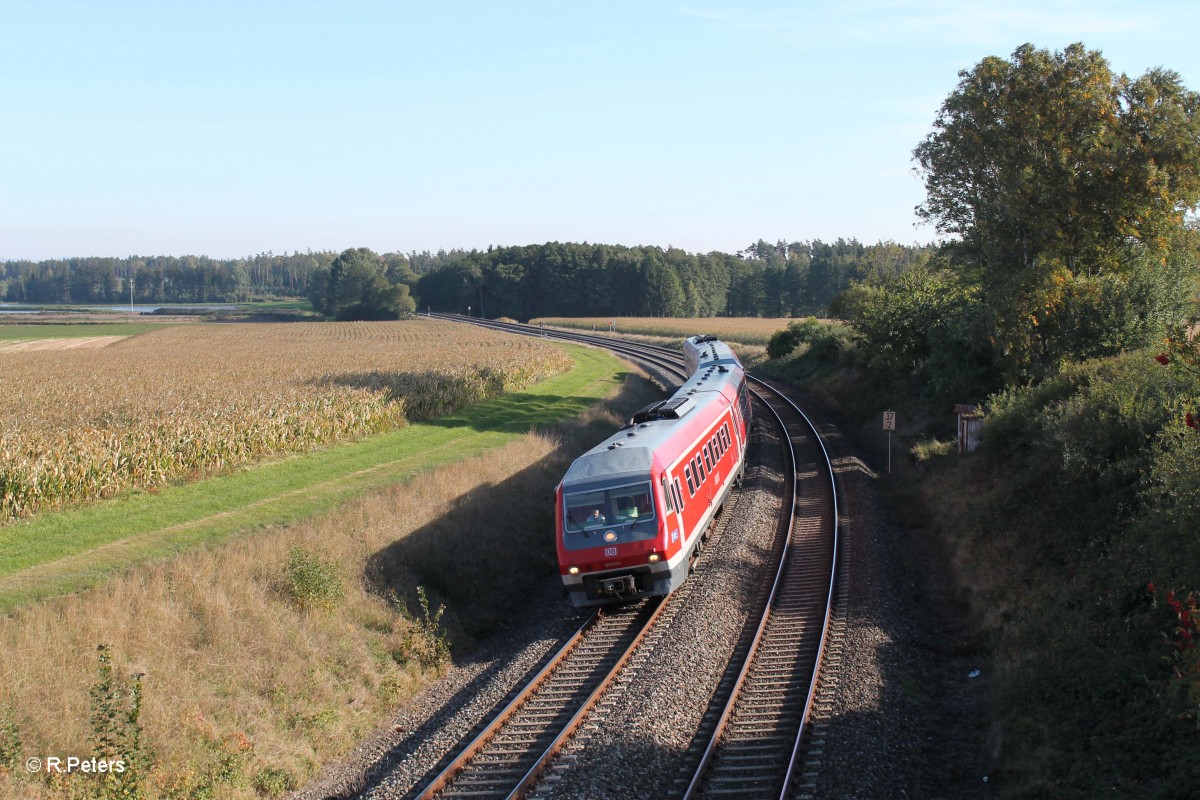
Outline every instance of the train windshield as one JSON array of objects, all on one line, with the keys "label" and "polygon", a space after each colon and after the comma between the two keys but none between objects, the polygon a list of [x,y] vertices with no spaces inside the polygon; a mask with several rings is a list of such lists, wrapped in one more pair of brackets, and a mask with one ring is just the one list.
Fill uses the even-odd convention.
[{"label": "train windshield", "polygon": [[567,549],[574,550],[652,538],[657,531],[651,486],[648,482],[592,492],[564,493],[564,543]]}]

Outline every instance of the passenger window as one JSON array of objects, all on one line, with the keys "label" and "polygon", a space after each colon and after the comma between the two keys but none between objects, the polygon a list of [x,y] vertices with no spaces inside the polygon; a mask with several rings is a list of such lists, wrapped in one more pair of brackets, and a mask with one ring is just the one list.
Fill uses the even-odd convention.
[{"label": "passenger window", "polygon": [[702,456],[696,455],[694,462],[694,468],[699,476],[698,485],[703,483],[707,477],[707,472],[704,467]]},{"label": "passenger window", "polygon": [[711,457],[708,444],[705,444],[701,451],[707,471],[711,471],[713,467],[713,463]]},{"label": "passenger window", "polygon": [[673,482],[672,486],[675,496],[678,509],[682,512],[684,507],[684,503],[679,481],[676,478]]},{"label": "passenger window", "polygon": [[669,488],[667,475],[665,473],[661,478],[661,486],[662,488],[667,511],[670,512],[674,510],[674,504],[672,494]]},{"label": "passenger window", "polygon": [[696,491],[696,487],[692,472],[691,465],[684,466],[684,473],[687,483],[690,495],[694,496]]}]

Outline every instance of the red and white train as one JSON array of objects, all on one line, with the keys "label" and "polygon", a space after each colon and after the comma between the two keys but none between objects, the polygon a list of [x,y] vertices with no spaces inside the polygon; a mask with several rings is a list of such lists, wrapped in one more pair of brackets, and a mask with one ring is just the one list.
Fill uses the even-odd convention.
[{"label": "red and white train", "polygon": [[555,491],[558,564],[566,590],[576,606],[591,606],[668,594],[684,582],[708,527],[743,472],[752,407],[743,366],[728,346],[710,335],[687,338],[682,348],[691,377],[669,398],[638,411],[627,426],[574,461]]}]

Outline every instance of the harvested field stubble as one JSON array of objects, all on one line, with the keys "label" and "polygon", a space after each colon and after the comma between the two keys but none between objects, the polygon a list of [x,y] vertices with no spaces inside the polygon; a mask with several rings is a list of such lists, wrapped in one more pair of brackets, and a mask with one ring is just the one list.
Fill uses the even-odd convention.
[{"label": "harvested field stubble", "polygon": [[335,440],[361,436],[436,416],[568,370],[573,362],[563,351],[545,343],[437,321],[418,320],[401,322],[196,325],[167,328],[90,351],[0,352],[0,522],[69,504],[112,495],[131,487],[147,488],[236,466],[267,454],[300,450]]}]

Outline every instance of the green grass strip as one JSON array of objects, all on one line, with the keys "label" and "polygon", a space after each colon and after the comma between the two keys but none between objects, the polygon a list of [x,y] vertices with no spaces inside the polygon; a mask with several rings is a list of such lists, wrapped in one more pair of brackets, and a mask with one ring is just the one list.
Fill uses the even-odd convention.
[{"label": "green grass strip", "polygon": [[103,336],[132,336],[169,327],[172,323],[101,323],[81,322],[65,324],[0,324],[0,340],[27,340]]},{"label": "green grass strip", "polygon": [[595,349],[567,346],[577,366],[567,373],[442,418],[353,442],[257,465],[195,483],[166,487],[156,492],[137,491],[72,510],[47,514],[0,530],[0,610],[9,610],[22,604],[91,587],[116,570],[198,546],[218,543],[245,530],[291,523],[327,511],[373,489],[402,482],[441,465],[475,456],[518,438],[528,432],[576,415],[607,395],[625,379],[628,370],[612,356]]}]

